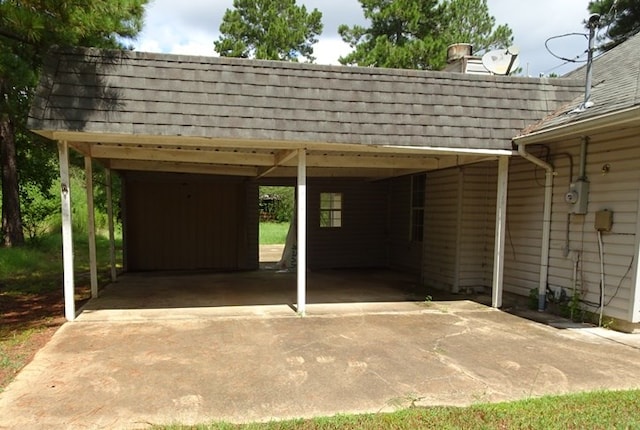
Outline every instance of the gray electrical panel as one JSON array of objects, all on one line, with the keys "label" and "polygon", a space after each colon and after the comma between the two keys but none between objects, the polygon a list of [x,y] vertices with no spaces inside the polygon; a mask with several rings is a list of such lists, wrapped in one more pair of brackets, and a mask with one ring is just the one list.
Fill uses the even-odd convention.
[{"label": "gray electrical panel", "polygon": [[575,214],[586,214],[587,212],[588,197],[589,191],[589,182],[583,180],[579,180],[571,184],[569,190],[565,196],[565,201],[570,205],[569,212]]}]

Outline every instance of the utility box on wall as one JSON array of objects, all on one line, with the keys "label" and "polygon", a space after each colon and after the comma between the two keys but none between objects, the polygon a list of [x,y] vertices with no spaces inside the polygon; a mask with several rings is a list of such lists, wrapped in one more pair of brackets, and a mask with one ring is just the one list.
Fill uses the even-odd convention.
[{"label": "utility box on wall", "polygon": [[589,189],[589,182],[583,180],[579,180],[571,184],[569,190],[565,196],[565,200],[570,206],[569,212],[573,214],[586,214],[587,212],[588,199]]}]

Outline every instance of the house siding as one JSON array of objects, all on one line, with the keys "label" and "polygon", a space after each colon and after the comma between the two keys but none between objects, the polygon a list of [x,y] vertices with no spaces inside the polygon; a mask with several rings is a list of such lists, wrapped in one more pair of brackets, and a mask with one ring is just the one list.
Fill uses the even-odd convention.
[{"label": "house siding", "polygon": [[460,261],[459,288],[490,288],[492,280],[494,249],[497,182],[497,162],[466,166],[461,169],[463,175],[462,216],[460,228],[462,229],[462,240],[459,257]]},{"label": "house siding", "polygon": [[492,277],[497,177],[497,162],[486,162],[468,166],[429,173],[427,179],[423,279],[425,285],[439,289],[454,291],[470,288],[490,288]]},{"label": "house siding", "polygon": [[[506,222],[507,235],[505,246],[503,288],[504,292],[527,296],[532,289],[538,288],[539,282],[542,234],[545,171],[520,157],[512,157],[510,164],[507,213]],[[540,157],[544,157],[537,149],[532,147],[529,151]],[[556,178],[556,183],[566,184],[567,189],[569,184]]]},{"label": "house siding", "polygon": [[[562,289],[570,297],[575,286],[582,300],[590,303],[584,308],[597,312],[600,294],[600,261],[597,235],[594,225],[596,211],[607,209],[613,212],[613,230],[602,234],[604,257],[605,291],[605,315],[633,322],[638,321],[638,315],[632,315],[638,247],[638,217],[640,182],[640,149],[638,145],[638,130],[592,136],[588,144],[586,174],[590,184],[587,215],[568,215],[569,205],[563,200],[569,184],[577,179],[580,162],[580,139],[550,144],[549,160],[554,165],[556,174],[554,180],[548,286],[556,292]],[[540,252],[535,250],[540,246],[543,198],[540,184],[544,173],[519,160],[513,163],[509,201],[509,228],[516,258],[505,259],[505,290],[525,295],[532,288],[537,288]],[[573,160],[573,179],[569,176]],[[602,172],[605,165],[609,166],[608,172]],[[577,260],[577,268],[574,280],[574,267]]]}]

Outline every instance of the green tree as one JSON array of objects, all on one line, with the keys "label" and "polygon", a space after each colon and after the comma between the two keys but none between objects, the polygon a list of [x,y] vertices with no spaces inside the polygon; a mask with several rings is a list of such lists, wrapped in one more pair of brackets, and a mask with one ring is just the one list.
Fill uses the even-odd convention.
[{"label": "green tree", "polygon": [[640,0],[596,0],[590,2],[588,6],[589,12],[601,15],[600,23],[600,27],[607,29],[606,34],[599,36],[599,40],[604,43],[599,48],[604,51],[609,50],[623,42],[640,31]]},{"label": "green tree", "polygon": [[47,190],[55,171],[51,159],[53,152],[44,140],[35,137],[26,130],[26,120],[31,100],[45,53],[54,45],[65,46],[81,45],[108,48],[122,48],[125,41],[133,39],[142,28],[142,17],[147,0],[65,0],[0,0],[0,167],[2,171],[2,245],[7,246],[21,245],[24,241],[20,200],[20,181],[36,183],[42,191]]},{"label": "green tree", "polygon": [[464,42],[473,44],[478,52],[501,46],[508,46],[513,40],[511,29],[506,25],[495,27],[495,18],[490,15],[485,0],[360,0],[365,16],[371,23],[371,27],[341,25],[338,30],[343,40],[355,50],[338,60],[343,64],[354,64],[365,66],[439,70],[445,65],[447,46],[453,43]]},{"label": "green tree", "polygon": [[446,51],[446,43],[443,39],[443,20],[445,9],[438,0],[360,0],[365,16],[370,22],[370,27],[340,25],[338,29],[340,36],[355,50],[338,60],[343,64],[352,65],[398,68],[439,69],[444,63],[441,53]]},{"label": "green tree", "polygon": [[505,48],[513,44],[513,36],[512,31],[507,24],[496,26],[496,20],[489,12],[487,0],[451,0],[446,3],[445,21],[445,39],[448,45],[456,43],[470,43],[476,53],[485,52],[492,49]]},{"label": "green tree", "polygon": [[297,61],[301,55],[311,62],[315,60],[313,56],[313,46],[317,41],[317,37],[322,31],[322,14],[316,9],[308,13],[306,7],[296,5],[296,0],[233,0],[234,9],[227,9],[220,27],[221,37],[214,42],[215,50],[222,56],[291,61]]}]

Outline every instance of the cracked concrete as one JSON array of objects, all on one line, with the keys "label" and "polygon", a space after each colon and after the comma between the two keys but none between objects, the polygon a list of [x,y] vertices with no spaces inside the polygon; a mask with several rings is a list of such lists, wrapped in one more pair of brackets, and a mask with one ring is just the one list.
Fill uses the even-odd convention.
[{"label": "cracked concrete", "polygon": [[467,301],[450,302],[396,302],[324,304],[309,304],[307,317],[301,318],[281,308],[268,314],[236,308],[232,315],[217,309],[156,309],[156,318],[140,318],[136,310],[131,318],[106,317],[95,309],[88,318],[64,325],[0,396],[0,428],[146,428],[151,424],[176,423],[191,424],[221,420],[241,422],[348,413],[388,411],[412,405],[467,405],[479,402],[494,402],[588,390],[640,388],[640,348],[635,346],[639,335],[611,335],[603,329],[557,329]]}]

